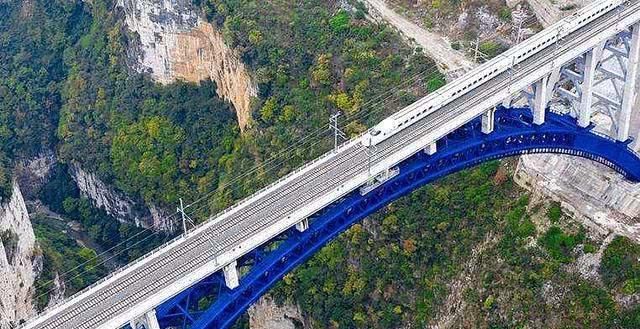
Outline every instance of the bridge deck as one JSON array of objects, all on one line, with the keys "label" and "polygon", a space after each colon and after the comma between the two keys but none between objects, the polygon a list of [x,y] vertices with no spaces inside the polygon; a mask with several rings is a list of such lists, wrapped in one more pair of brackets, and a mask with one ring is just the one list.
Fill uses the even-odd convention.
[{"label": "bridge deck", "polygon": [[[112,323],[113,319],[132,308],[140,305],[159,292],[167,289],[175,282],[209,263],[215,263],[217,257],[226,253],[264,229],[273,225],[295,211],[305,207],[312,201],[334,190],[354,177],[368,171],[367,153],[359,143],[351,143],[349,147],[344,148],[327,161],[319,162],[317,166],[267,194],[250,201],[236,212],[177,243],[170,245],[164,250],[130,270],[126,271],[91,290],[69,301],[34,321],[27,324],[26,328],[96,328],[100,326],[117,327],[125,323]],[[555,45],[542,50],[528,59],[511,74],[505,72],[480,86],[472,92],[462,95],[444,107],[378,145],[372,161],[373,165],[391,157],[408,144],[452,121],[463,113],[469,111],[498,91],[507,89],[511,82],[525,77],[542,65],[554,60],[559,54],[568,51],[614,24],[622,16],[638,11],[638,0],[635,0],[620,14],[612,12],[583,27],[566,38],[557,50]]]}]

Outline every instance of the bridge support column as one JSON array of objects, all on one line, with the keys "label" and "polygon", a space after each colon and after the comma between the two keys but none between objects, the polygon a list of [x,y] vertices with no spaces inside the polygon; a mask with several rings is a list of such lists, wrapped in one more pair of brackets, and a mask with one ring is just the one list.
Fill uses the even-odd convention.
[{"label": "bridge support column", "polygon": [[593,96],[593,89],[595,73],[599,57],[596,53],[596,49],[592,49],[585,55],[584,80],[582,84],[582,89],[578,119],[578,126],[585,128],[590,125],[592,112]]},{"label": "bridge support column", "polygon": [[307,218],[306,218],[299,222],[295,225],[297,231],[302,232],[306,231],[309,227],[309,223]]},{"label": "bridge support column", "polygon": [[636,23],[632,28],[632,35],[630,43],[630,48],[624,87],[624,91],[622,105],[618,120],[618,127],[616,139],[619,141],[625,141],[629,139],[631,115],[637,92],[636,88],[637,84],[638,66],[640,58],[640,23]]},{"label": "bridge support column", "polygon": [[493,108],[485,112],[482,116],[482,133],[487,134],[489,134],[493,132],[495,127],[495,108]]},{"label": "bridge support column", "polygon": [[159,323],[157,319],[156,312],[155,310],[148,311],[145,315],[147,325],[147,329],[160,329]]},{"label": "bridge support column", "polygon": [[429,155],[434,155],[437,151],[437,144],[438,143],[434,142],[430,144],[424,149],[424,152]]},{"label": "bridge support column", "polygon": [[223,268],[223,270],[225,281],[226,286],[230,289],[234,289],[239,286],[239,274],[237,268],[237,261],[233,261],[233,262],[227,265]]},{"label": "bridge support column", "polygon": [[549,77],[547,75],[535,84],[535,99],[533,109],[533,123],[537,125],[542,125],[545,121],[545,115],[546,109],[548,102],[548,93],[547,93]]},{"label": "bridge support column", "polygon": [[512,95],[510,95],[501,102],[501,105],[506,108],[510,108],[512,105],[514,98],[514,96]]}]

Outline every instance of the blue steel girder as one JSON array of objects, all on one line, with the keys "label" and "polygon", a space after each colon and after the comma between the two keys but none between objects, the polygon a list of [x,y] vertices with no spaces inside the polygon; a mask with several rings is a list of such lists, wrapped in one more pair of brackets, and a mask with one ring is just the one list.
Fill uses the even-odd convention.
[{"label": "blue steel girder", "polygon": [[[593,126],[582,128],[578,127],[574,118],[550,112],[546,113],[546,123],[539,126],[532,124],[531,110],[527,108],[509,108],[499,107],[495,116],[495,130],[490,134],[482,134],[480,118],[470,122],[437,142],[438,153],[430,156],[423,152],[419,152],[399,165],[400,173],[375,190],[363,196],[356,190],[313,216],[308,230],[300,232],[292,228],[279,237],[245,256],[238,263],[248,270],[240,279],[240,286],[233,290],[226,288],[221,273],[216,273],[156,308],[161,328],[173,327],[198,329],[231,327],[244,311],[286,274],[308,259],[317,251],[353,224],[382,208],[386,205],[418,188],[445,176],[487,161],[524,154],[545,153],[565,154],[587,158],[608,166],[632,181],[640,182],[640,157],[628,148],[628,142],[622,143],[593,132]],[[217,289],[210,289],[212,281]],[[208,298],[204,304],[202,298]]]}]

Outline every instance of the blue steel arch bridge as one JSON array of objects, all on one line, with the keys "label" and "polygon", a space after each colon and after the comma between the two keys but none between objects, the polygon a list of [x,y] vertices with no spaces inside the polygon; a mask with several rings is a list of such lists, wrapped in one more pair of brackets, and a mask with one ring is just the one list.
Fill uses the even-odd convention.
[{"label": "blue steel arch bridge", "polygon": [[553,153],[583,157],[606,165],[633,182],[640,182],[640,143],[634,143],[640,129],[640,108],[635,107],[638,91],[638,64],[640,57],[640,0],[599,1],[571,16],[443,87],[440,96],[450,92],[456,96],[446,97],[432,111],[434,95],[429,96],[400,111],[417,119],[375,145],[363,143],[366,134],[342,144],[334,150],[307,164],[151,253],[28,321],[22,328],[148,328],[228,328],[254,302],[285,275],[350,226],[396,199],[439,178],[486,161],[524,154]]}]

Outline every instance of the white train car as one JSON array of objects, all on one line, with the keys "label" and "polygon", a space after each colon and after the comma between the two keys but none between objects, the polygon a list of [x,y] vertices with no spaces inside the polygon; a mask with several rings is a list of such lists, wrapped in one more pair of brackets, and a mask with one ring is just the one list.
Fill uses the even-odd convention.
[{"label": "white train car", "polygon": [[510,69],[534,55],[542,49],[554,44],[566,36],[617,7],[621,6],[627,0],[607,0],[597,2],[556,23],[522,43],[474,69],[464,76],[448,84],[379,123],[368,131],[363,137],[362,144],[367,147],[376,145],[449,103],[456,98],[473,90],[485,82]]}]

